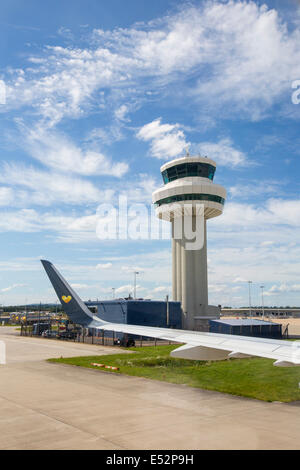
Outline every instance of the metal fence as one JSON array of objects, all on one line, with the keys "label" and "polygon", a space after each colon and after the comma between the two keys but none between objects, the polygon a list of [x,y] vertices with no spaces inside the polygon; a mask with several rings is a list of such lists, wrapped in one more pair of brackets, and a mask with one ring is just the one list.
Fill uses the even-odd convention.
[{"label": "metal fence", "polygon": [[[29,324],[22,324],[20,328],[20,335],[28,337],[39,337],[44,339],[64,341],[98,345],[105,346],[134,346],[138,347],[162,345],[175,344],[174,342],[163,340],[143,337],[133,338],[124,334],[124,341],[120,341],[115,332],[109,332],[109,334],[103,330],[94,329],[92,330],[88,330],[84,328],[76,329],[77,330],[71,329],[63,331],[59,330],[56,325],[46,324],[41,323],[37,325]],[[134,345],[132,342],[134,339]]]}]

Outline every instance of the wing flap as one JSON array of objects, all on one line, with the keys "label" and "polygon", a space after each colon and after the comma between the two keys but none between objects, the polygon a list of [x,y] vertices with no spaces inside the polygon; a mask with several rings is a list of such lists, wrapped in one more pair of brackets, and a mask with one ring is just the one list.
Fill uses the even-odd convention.
[{"label": "wing flap", "polygon": [[246,354],[236,351],[232,351],[232,352],[228,354],[228,358],[237,358],[235,359],[248,358],[252,356],[247,354]]},{"label": "wing flap", "polygon": [[223,360],[227,358],[229,351],[200,346],[195,346],[187,344],[178,348],[177,348],[170,353],[171,356],[177,358],[196,360],[204,361],[208,361],[213,360],[211,361]]},{"label": "wing flap", "polygon": [[277,367],[294,367],[300,364],[296,364],[289,361],[278,360],[274,362],[273,365]]}]

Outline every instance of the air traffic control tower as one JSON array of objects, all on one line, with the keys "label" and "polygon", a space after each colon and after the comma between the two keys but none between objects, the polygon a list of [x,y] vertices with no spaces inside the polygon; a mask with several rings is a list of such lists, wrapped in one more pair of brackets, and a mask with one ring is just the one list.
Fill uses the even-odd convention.
[{"label": "air traffic control tower", "polygon": [[[220,314],[219,308],[208,304],[207,259],[206,226],[206,220],[222,214],[226,196],[225,188],[213,182],[216,166],[214,161],[206,157],[197,156],[193,157],[188,155],[171,161],[161,166],[161,173],[165,185],[155,191],[152,196],[156,209],[157,218],[170,221],[172,225],[172,292],[173,300],[181,302],[183,314],[183,329],[204,331],[208,329],[209,320],[219,318]],[[178,238],[178,220],[183,225],[186,220],[184,214],[190,214],[190,223],[194,229],[202,216],[203,233],[201,249],[187,249],[190,241],[186,238],[184,230]]]}]

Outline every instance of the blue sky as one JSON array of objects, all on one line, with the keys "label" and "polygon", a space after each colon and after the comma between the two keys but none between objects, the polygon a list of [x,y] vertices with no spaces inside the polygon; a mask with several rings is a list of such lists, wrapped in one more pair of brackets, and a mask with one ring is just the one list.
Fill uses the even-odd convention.
[{"label": "blue sky", "polygon": [[206,155],[218,162],[215,182],[224,185],[228,192],[224,215],[208,222],[209,303],[238,306],[248,304],[248,279],[253,281],[252,294],[253,304],[260,304],[260,285],[265,285],[265,303],[269,305],[300,305],[300,271],[299,128],[300,104],[292,103],[292,83],[300,78],[300,4],[297,0],[256,2],[240,1],[224,1],[112,0],[108,2],[95,0],[55,1],[50,2],[3,0],[1,4],[0,29],[0,78],[6,89],[6,104],[0,104],[0,238],[0,303],[6,304],[57,300],[39,262],[40,257],[49,259],[61,269],[83,298],[110,298],[114,286],[118,295],[123,296],[132,291],[133,271],[138,269],[138,294],[148,298],[162,298],[171,291],[171,256],[169,240],[99,240],[96,235],[97,207],[102,203],[117,203],[119,196],[127,197],[129,206],[140,202],[150,207],[152,191],[162,184],[159,168],[167,160],[183,154],[188,146],[191,153]]}]

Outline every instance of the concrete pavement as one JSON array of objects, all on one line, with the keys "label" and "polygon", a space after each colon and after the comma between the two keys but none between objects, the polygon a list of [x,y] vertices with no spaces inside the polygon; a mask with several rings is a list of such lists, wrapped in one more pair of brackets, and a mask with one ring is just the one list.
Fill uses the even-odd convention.
[{"label": "concrete pavement", "polygon": [[300,449],[300,405],[268,403],[231,396],[218,393],[134,377],[129,377],[101,371],[48,363],[43,360],[50,357],[101,354],[121,351],[117,348],[112,348],[14,336],[8,328],[0,327],[0,340],[4,340],[7,346],[8,364],[0,367],[0,449]]}]

